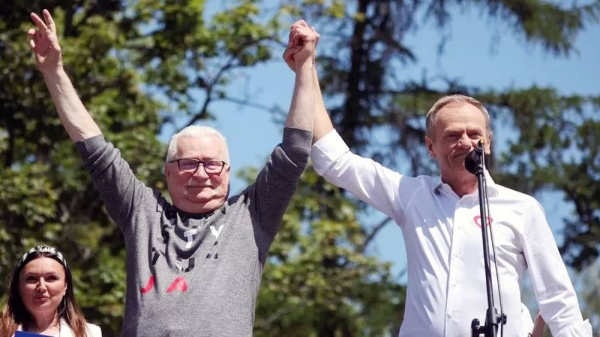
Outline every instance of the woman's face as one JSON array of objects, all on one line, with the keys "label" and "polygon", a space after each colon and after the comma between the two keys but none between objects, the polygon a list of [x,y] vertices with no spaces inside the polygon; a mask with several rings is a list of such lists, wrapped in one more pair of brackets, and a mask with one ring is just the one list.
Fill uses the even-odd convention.
[{"label": "woman's face", "polygon": [[34,318],[38,320],[42,317],[55,316],[57,309],[66,293],[67,288],[65,270],[61,264],[52,258],[41,256],[29,262],[21,271],[19,277],[19,292],[25,307]]}]

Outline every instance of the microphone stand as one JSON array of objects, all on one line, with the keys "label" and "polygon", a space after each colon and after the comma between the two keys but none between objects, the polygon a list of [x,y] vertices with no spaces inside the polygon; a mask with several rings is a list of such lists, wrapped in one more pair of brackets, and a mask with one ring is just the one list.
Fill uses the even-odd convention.
[{"label": "microphone stand", "polygon": [[493,337],[497,336],[499,324],[506,324],[506,315],[499,315],[494,305],[492,277],[490,263],[490,254],[488,236],[488,231],[489,221],[487,211],[487,186],[484,173],[485,161],[484,141],[481,139],[474,151],[468,154],[465,162],[465,166],[469,172],[477,176],[480,211],[480,217],[482,233],[484,266],[486,279],[486,287],[488,308],[486,312],[485,324],[480,327],[480,321],[476,318],[472,320],[471,327],[471,337],[478,337],[482,334],[486,337]]}]

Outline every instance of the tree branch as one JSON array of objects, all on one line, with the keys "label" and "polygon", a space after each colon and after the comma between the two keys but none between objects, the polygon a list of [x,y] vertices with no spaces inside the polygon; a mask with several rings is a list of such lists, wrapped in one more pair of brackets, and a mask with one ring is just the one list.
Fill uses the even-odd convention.
[{"label": "tree branch", "polygon": [[364,251],[378,233],[380,230],[392,220],[390,217],[386,217],[386,219],[385,219],[378,224],[373,227],[373,228],[366,238],[363,245],[363,249],[362,250]]}]

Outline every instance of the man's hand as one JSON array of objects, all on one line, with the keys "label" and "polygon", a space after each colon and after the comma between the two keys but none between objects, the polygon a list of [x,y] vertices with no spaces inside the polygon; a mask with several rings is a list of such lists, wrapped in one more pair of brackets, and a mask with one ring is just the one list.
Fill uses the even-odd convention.
[{"label": "man's hand", "polygon": [[61,48],[58,42],[55,24],[49,11],[44,9],[43,12],[44,21],[37,14],[33,13],[30,14],[32,21],[37,25],[38,31],[32,28],[28,31],[28,35],[30,38],[29,45],[31,49],[35,54],[36,60],[39,70],[43,72],[49,70],[53,70],[62,67],[62,59]]},{"label": "man's hand", "polygon": [[314,62],[316,46],[317,46],[320,36],[313,27],[309,27],[307,23],[303,20],[299,20],[293,24],[290,30],[288,44],[284,53],[283,57],[287,65],[295,72],[300,65],[306,62]]},{"label": "man's hand", "polygon": [[544,332],[545,324],[545,322],[540,313],[538,313],[535,320],[534,325],[533,332],[529,335],[532,337],[542,337]]}]

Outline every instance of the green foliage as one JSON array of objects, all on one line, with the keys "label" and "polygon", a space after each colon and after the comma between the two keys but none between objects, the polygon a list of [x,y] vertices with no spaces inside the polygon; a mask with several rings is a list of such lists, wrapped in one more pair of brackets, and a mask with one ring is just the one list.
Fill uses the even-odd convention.
[{"label": "green foliage", "polygon": [[[82,169],[80,160],[61,125],[26,42],[26,31],[33,26],[29,19],[28,11],[23,11],[23,3],[16,2],[8,5],[8,12],[0,20],[6,26],[2,33],[3,72],[0,76],[0,105],[4,112],[0,118],[0,154],[3,174],[0,212],[1,226],[0,266],[3,276],[8,274],[19,256],[31,246],[42,243],[54,245],[64,252],[74,272],[76,293],[90,321],[101,323],[107,336],[114,335],[120,330],[123,309],[125,277],[122,238],[107,216],[87,175]],[[113,20],[120,8],[88,2],[54,7],[48,2],[43,3],[52,10],[58,27],[64,54],[64,62],[82,99],[95,119],[105,132],[106,137],[120,147],[140,177],[152,185],[160,179],[160,158],[164,150],[156,138],[159,127],[159,104],[139,89],[141,82],[136,68],[119,60],[118,53],[124,46],[125,34],[119,29],[119,20]],[[6,283],[0,286],[0,293],[6,294]],[[33,5],[28,9],[39,11],[39,7]]]},{"label": "green foliage", "polygon": [[[319,47],[318,62],[324,94],[334,102],[328,109],[338,131],[355,152],[381,160],[385,164],[411,175],[436,173],[437,167],[430,160],[423,145],[425,113],[438,98],[446,94],[461,93],[479,98],[490,109],[494,129],[510,130],[516,137],[509,139],[506,151],[494,150],[489,163],[497,182],[530,194],[546,191],[562,192],[567,203],[574,205],[575,213],[565,219],[564,242],[561,248],[567,263],[576,268],[582,268],[597,261],[600,248],[599,192],[598,149],[599,96],[563,95],[553,88],[511,88],[500,91],[485,90],[447,78],[442,85],[426,76],[418,83],[401,79],[401,68],[419,58],[405,44],[405,37],[418,31],[422,24],[430,21],[443,33],[456,10],[478,9],[502,29],[508,28],[530,45],[538,46],[552,55],[569,56],[577,52],[574,48],[575,36],[588,26],[599,24],[600,1],[591,1],[584,5],[536,0],[471,0],[441,1],[359,0],[345,3],[342,11],[330,2],[297,0],[286,5],[286,12],[301,16],[314,25],[327,42]],[[441,33],[439,53],[443,54],[445,41]],[[384,131],[387,138],[373,137]]]},{"label": "green foliage", "polygon": [[581,272],[576,279],[576,286],[582,289],[581,300],[583,315],[584,317],[589,318],[593,331],[600,331],[600,296],[597,295],[600,293],[600,264],[593,264]]},{"label": "green foliage", "polygon": [[[336,8],[333,15],[331,9],[339,4],[335,2],[298,0],[287,4],[286,12],[300,15],[316,25],[322,36],[327,36],[329,48],[320,46],[318,63],[321,67],[321,82],[325,95],[340,103],[327,107],[338,131],[353,150],[364,155],[382,159],[383,163],[412,175],[436,173],[436,165],[430,160],[422,141],[425,134],[423,118],[429,107],[442,95],[460,93],[480,98],[493,115],[492,128],[509,129],[518,136],[509,142],[507,151],[494,151],[489,163],[498,182],[530,194],[546,190],[562,192],[566,202],[573,204],[576,213],[565,220],[565,241],[561,248],[568,264],[581,269],[597,259],[600,248],[598,205],[597,134],[599,96],[562,95],[553,88],[536,87],[490,91],[447,79],[441,84],[425,76],[420,82],[407,81],[398,76],[402,67],[418,59],[404,43],[406,35],[417,32],[423,22],[432,22],[441,32],[446,28],[456,10],[477,9],[503,29],[507,27],[526,42],[554,55],[567,56],[577,52],[573,44],[578,33],[590,25],[599,24],[600,1],[590,1],[580,5],[538,0],[423,0],[411,1],[389,0],[359,0],[345,3],[343,12]],[[390,137],[375,143],[377,132],[384,132]],[[442,33],[439,52],[443,54],[445,41]],[[342,12],[344,19],[337,19]]]},{"label": "green foliage", "polygon": [[[43,243],[56,246],[63,251],[74,271],[76,292],[88,319],[101,324],[105,336],[119,335],[124,308],[125,275],[124,240],[108,216],[59,120],[27,44],[26,31],[34,26],[29,17],[30,12],[46,8],[53,12],[63,52],[63,61],[83,102],[103,131],[105,137],[119,148],[138,177],[154,188],[165,190],[162,168],[166,148],[157,138],[166,120],[161,115],[175,114],[191,116],[189,121],[211,117],[207,109],[209,101],[223,98],[232,69],[250,66],[271,58],[268,43],[274,40],[272,32],[279,29],[277,21],[259,22],[259,11],[253,1],[239,1],[236,5],[205,20],[205,1],[18,1],[3,4],[0,10],[0,51],[3,55],[0,82],[0,168],[4,178],[0,183],[0,271],[4,280],[23,251],[36,244]],[[203,91],[209,94],[200,112],[194,112],[191,104],[193,91]],[[0,285],[0,294],[6,294],[5,282]],[[244,44],[235,44],[239,36],[244,38]]]},{"label": "green foliage", "polygon": [[503,121],[508,121],[515,126],[519,136],[515,139],[508,141],[508,151],[496,157],[497,161],[496,166],[498,181],[513,188],[529,193],[534,193],[543,189],[561,191],[564,195],[565,201],[572,203],[575,209],[575,217],[565,219],[564,235],[565,241],[561,248],[565,261],[579,269],[597,261],[599,251],[598,240],[600,233],[600,219],[596,213],[600,206],[598,202],[600,195],[597,185],[600,174],[599,168],[600,122],[595,98],[576,95],[569,96],[561,95],[552,88],[533,87],[525,90],[509,90],[501,93],[491,92],[481,94],[482,100],[488,102],[495,117]]},{"label": "green foliage", "polygon": [[369,230],[360,224],[356,218],[357,210],[355,202],[345,197],[339,189],[325,182],[310,169],[303,176],[298,190],[284,218],[283,227],[270,250],[270,258],[264,275],[257,310],[254,336],[376,336],[397,335],[403,311],[405,290],[391,274],[389,263],[382,263],[378,259],[367,254],[367,247],[372,237]]},{"label": "green foliage", "polygon": [[235,77],[235,71],[269,60],[272,56],[272,44],[278,41],[278,35],[281,25],[275,16],[270,18],[262,15],[256,1],[246,0],[232,1],[233,4],[213,13],[207,14],[204,1],[181,0],[157,1],[138,0],[132,3],[132,14],[129,19],[142,28],[133,37],[128,56],[131,61],[143,70],[145,82],[153,94],[167,100],[176,109],[167,109],[163,111],[168,121],[178,114],[188,115],[187,125],[193,124],[199,120],[216,117],[209,109],[209,103],[220,100],[234,100],[226,90],[227,86]]}]

